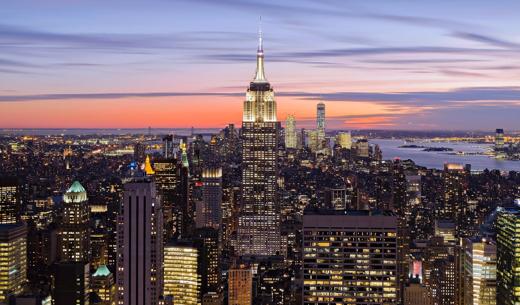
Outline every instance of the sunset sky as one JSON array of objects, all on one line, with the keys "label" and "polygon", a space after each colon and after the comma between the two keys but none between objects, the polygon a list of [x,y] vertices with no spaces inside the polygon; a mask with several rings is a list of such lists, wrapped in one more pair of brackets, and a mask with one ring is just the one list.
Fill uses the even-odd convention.
[{"label": "sunset sky", "polygon": [[316,104],[322,100],[327,105],[327,127],[331,129],[492,130],[496,128],[520,131],[520,1],[426,1],[376,0],[366,1],[330,0],[311,1],[299,0],[168,0],[161,1],[107,0],[4,0],[0,7],[0,128],[64,128],[221,127],[229,123],[240,123],[245,90],[254,75],[258,20],[262,16],[267,77],[276,91],[279,120],[285,120],[287,114],[295,114],[299,128],[314,125]]}]

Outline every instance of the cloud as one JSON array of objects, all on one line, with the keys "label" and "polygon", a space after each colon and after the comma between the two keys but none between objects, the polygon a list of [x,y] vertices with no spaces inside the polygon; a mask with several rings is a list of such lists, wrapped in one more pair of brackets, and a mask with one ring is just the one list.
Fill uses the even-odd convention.
[{"label": "cloud", "polygon": [[[471,55],[504,56],[511,54],[517,54],[511,50],[506,50],[475,48],[441,47],[432,46],[414,46],[410,47],[384,47],[352,48],[328,49],[310,51],[288,52],[267,52],[266,57],[269,62],[288,62],[299,63],[320,64],[316,59],[322,59],[329,58],[336,59],[344,57],[365,57],[385,55],[419,55],[423,54],[428,55],[434,54],[443,55],[462,55],[466,56]],[[248,53],[208,54],[199,55],[204,59],[226,62],[250,62],[254,61],[254,54]],[[321,62],[329,67],[335,65],[340,67],[343,63],[333,62]],[[421,63],[417,59],[415,63]],[[390,63],[391,61],[381,60]],[[447,59],[443,62],[449,62]],[[459,61],[464,63],[464,60]]]},{"label": "cloud", "polygon": [[234,96],[243,95],[243,93],[228,93],[206,92],[208,93],[200,92],[143,92],[139,93],[127,92],[121,92],[117,93],[95,93],[59,94],[61,93],[53,94],[20,95],[0,95],[0,102],[20,102],[43,101],[68,100],[86,100],[93,99],[97,100],[102,99],[119,99],[135,97],[149,98],[166,97],[195,96]]},{"label": "cloud", "polygon": [[46,51],[54,55],[60,51],[94,52],[103,52],[117,54],[138,54],[145,55],[154,50],[170,50],[174,52],[180,50],[199,50],[211,44],[213,50],[228,51],[240,49],[240,46],[228,46],[228,42],[238,42],[248,39],[253,40],[255,33],[224,31],[190,31],[166,33],[150,33],[146,34],[128,33],[64,33],[38,30],[32,28],[0,24],[0,48],[6,53],[17,55],[22,50],[31,54]]},{"label": "cloud", "polygon": [[313,99],[318,99],[332,101],[367,101],[385,104],[395,104],[417,106],[439,106],[450,103],[490,101],[501,102],[512,102],[517,103],[520,99],[520,87],[471,87],[467,88],[461,88],[445,91],[428,91],[377,93],[373,92],[342,92],[320,93],[299,92],[287,93],[279,93],[276,95],[288,95]]},{"label": "cloud", "polygon": [[452,36],[463,39],[475,42],[483,43],[484,44],[502,48],[516,49],[520,49],[520,44],[518,43],[512,42],[498,38],[476,33],[464,32],[454,32]]},{"label": "cloud", "polygon": [[417,26],[438,28],[454,30],[477,28],[478,26],[474,24],[441,18],[435,18],[429,17],[379,13],[380,12],[366,10],[360,7],[353,7],[351,3],[343,1],[315,2],[306,2],[311,5],[306,5],[300,1],[296,1],[291,6],[290,1],[281,2],[279,1],[260,1],[238,0],[222,0],[218,1],[208,0],[189,0],[189,2],[198,2],[203,4],[220,5],[225,5],[231,8],[245,11],[249,13],[254,12],[271,16],[277,16],[286,19],[288,15],[294,16],[298,14],[308,16],[320,16],[328,18],[334,17],[343,19],[346,18],[355,18],[377,20],[401,24]]},{"label": "cloud", "polygon": [[[490,102],[516,104],[520,101],[520,87],[470,87],[466,88],[461,88],[445,91],[423,91],[401,92],[348,92],[344,91],[334,92],[316,92],[294,91],[285,91],[277,92],[277,96],[284,97],[294,97],[302,99],[333,101],[360,101],[373,102],[381,104],[409,106],[440,106],[448,104],[473,103],[477,103],[485,101]],[[45,94],[23,95],[0,95],[0,102],[20,102],[62,100],[68,100],[72,101],[76,100],[103,99],[119,99],[135,97],[149,98],[170,97],[195,96],[217,96],[240,97],[246,93],[241,92],[124,92],[102,93],[65,93]]]}]

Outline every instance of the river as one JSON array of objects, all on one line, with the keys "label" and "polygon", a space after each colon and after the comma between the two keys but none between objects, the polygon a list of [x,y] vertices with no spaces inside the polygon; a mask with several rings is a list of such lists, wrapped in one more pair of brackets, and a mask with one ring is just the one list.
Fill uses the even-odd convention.
[{"label": "river", "polygon": [[[402,140],[386,139],[369,139],[370,144],[378,144],[382,150],[384,159],[390,159],[399,158],[404,160],[409,159],[413,160],[416,164],[430,168],[435,168],[442,169],[445,163],[452,163],[471,164],[473,170],[496,169],[503,171],[520,171],[520,161],[502,160],[498,160],[486,155],[455,155],[454,152],[474,153],[483,153],[492,149],[492,144],[480,144],[461,142],[441,142],[419,141],[411,143],[406,143]],[[440,147],[453,148],[453,152],[429,152],[423,151],[423,148],[402,148],[398,146],[412,144],[420,146],[433,147]]]}]

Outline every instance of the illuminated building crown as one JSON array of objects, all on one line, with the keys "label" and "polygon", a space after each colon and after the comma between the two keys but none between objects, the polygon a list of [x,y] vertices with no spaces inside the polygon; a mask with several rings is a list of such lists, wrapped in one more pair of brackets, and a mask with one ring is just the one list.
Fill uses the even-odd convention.
[{"label": "illuminated building crown", "polygon": [[264,64],[263,33],[260,27],[259,32],[257,55],[255,76],[248,89],[246,95],[246,100],[244,101],[243,122],[277,122],[276,105],[274,95],[274,91],[265,77]]},{"label": "illuminated building crown", "polygon": [[63,199],[65,203],[79,202],[87,201],[87,194],[85,189],[78,181],[74,181],[73,183],[66,192],[63,197]]}]

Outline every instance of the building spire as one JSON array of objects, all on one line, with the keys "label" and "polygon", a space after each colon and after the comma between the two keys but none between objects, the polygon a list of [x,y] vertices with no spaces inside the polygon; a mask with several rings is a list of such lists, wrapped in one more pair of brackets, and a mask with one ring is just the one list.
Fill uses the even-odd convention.
[{"label": "building spire", "polygon": [[267,82],[264,72],[264,63],[263,42],[263,38],[261,16],[260,17],[259,22],[258,39],[257,60],[257,64],[254,82]]},{"label": "building spire", "polygon": [[262,18],[260,15],[259,20],[258,37],[258,48],[257,52],[262,52],[263,54],[263,41],[262,24]]}]

